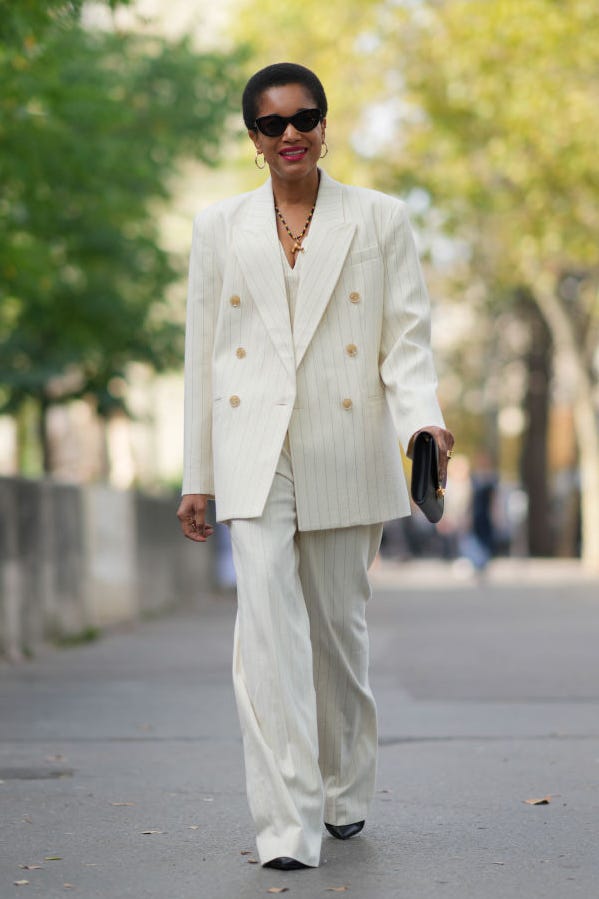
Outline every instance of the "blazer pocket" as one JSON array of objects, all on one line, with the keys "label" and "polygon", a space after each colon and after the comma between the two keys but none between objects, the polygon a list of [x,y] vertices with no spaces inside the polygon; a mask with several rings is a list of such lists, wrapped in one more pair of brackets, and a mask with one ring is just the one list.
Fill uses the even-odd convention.
[{"label": "blazer pocket", "polygon": [[373,260],[381,261],[382,257],[381,251],[378,245],[374,245],[357,250],[349,254],[349,260],[350,265],[358,265]]}]

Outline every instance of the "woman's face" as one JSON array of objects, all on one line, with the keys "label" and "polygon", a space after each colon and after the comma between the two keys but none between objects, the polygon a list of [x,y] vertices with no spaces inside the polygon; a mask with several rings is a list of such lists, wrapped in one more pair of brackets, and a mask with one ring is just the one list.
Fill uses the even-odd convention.
[{"label": "woman's face", "polygon": [[[273,177],[288,181],[298,181],[305,177],[317,167],[325,134],[326,120],[322,119],[310,132],[297,131],[290,122],[280,137],[269,137],[258,131],[248,131],[249,135],[258,151],[262,152]],[[289,117],[302,110],[315,108],[317,104],[311,94],[299,83],[268,88],[259,98],[257,116],[275,115]]]}]

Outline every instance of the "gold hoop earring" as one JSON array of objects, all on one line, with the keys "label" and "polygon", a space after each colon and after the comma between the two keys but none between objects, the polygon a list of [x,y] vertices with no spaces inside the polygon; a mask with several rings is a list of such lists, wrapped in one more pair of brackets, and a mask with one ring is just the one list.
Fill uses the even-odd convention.
[{"label": "gold hoop earring", "polygon": [[321,150],[320,159],[323,159],[328,153],[328,147],[326,141],[323,141],[322,147],[324,148],[324,154]]},{"label": "gold hoop earring", "polygon": [[266,164],[264,159],[262,165],[260,165],[258,161],[260,156],[263,155],[263,151],[257,151],[255,157],[254,162],[257,168],[261,170],[265,168]]}]

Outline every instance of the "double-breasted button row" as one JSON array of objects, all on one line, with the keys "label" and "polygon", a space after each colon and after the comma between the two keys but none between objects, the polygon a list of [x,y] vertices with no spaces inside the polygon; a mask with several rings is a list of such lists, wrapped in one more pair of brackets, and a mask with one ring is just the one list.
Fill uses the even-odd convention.
[{"label": "double-breasted button row", "polygon": [[230,302],[231,307],[239,307],[241,304],[241,300],[239,296],[235,294],[230,297],[229,303]]},{"label": "double-breasted button row", "polygon": [[[347,397],[342,399],[341,404],[344,410],[349,411],[353,408],[353,402],[351,398]],[[230,406],[234,408],[238,408],[241,402],[240,397],[236,395],[232,395],[229,399]]]},{"label": "double-breasted button row", "polygon": [[242,359],[246,357],[246,350],[242,347],[238,347],[235,352],[235,354],[238,359]]},{"label": "double-breasted button row", "polygon": [[355,357],[358,353],[358,349],[356,345],[352,343],[349,343],[345,348],[347,355],[351,357]]},{"label": "double-breasted button row", "polygon": [[361,299],[361,294],[357,291],[354,291],[350,292],[349,297],[350,302],[351,302],[355,304],[359,303]]}]

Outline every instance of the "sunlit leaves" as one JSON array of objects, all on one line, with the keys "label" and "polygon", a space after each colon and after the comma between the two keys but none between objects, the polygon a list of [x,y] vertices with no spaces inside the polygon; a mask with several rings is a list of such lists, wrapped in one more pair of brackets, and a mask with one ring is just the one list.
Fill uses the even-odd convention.
[{"label": "sunlit leaves", "polygon": [[[178,161],[186,156],[215,163],[230,111],[240,92],[237,57],[195,52],[186,40],[172,43],[145,35],[89,31],[78,25],[79,3],[31,1],[2,10],[0,33],[5,39],[0,51],[0,177],[3,187],[0,209],[0,381],[4,384],[3,409],[14,411],[28,398],[62,399],[87,393],[96,395],[101,413],[117,402],[106,385],[122,376],[129,360],[142,361],[159,370],[180,363],[182,349],[182,319],[167,304],[167,288],[184,269],[184,252],[175,260],[160,247],[156,212],[148,202],[168,199]],[[48,385],[75,385],[58,398]],[[63,379],[63,373],[78,368],[78,379]]]}]

